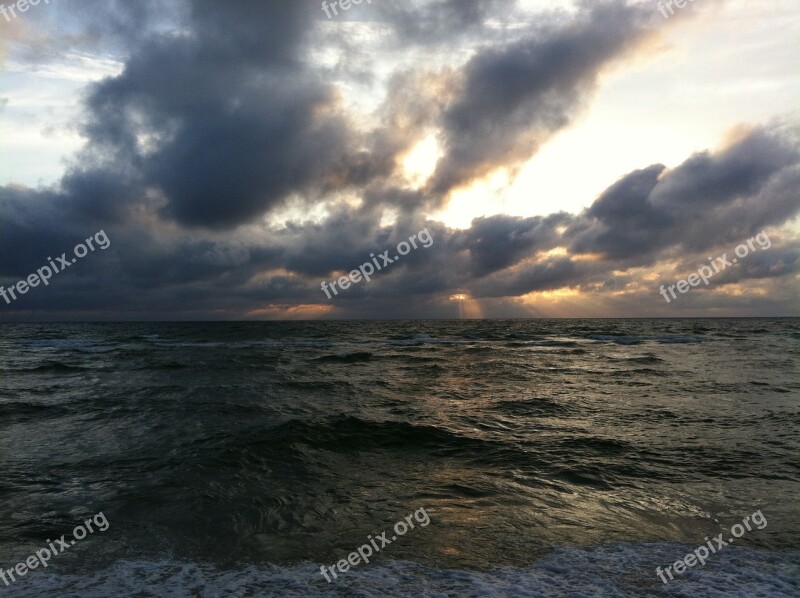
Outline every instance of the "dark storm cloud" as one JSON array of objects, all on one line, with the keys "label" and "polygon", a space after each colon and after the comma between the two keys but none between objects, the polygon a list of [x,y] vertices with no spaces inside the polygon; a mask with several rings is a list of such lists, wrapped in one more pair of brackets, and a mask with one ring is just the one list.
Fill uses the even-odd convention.
[{"label": "dark storm cloud", "polygon": [[41,265],[42,258],[47,255],[60,254],[64,247],[74,245],[73,237],[58,215],[57,203],[60,198],[56,193],[9,186],[0,187],[0,262],[0,275],[9,277],[20,278],[27,275]]},{"label": "dark storm cloud", "polygon": [[458,246],[468,250],[471,257],[472,274],[479,277],[505,268],[539,251],[546,251],[557,246],[560,240],[556,228],[569,222],[571,218],[567,213],[542,217],[518,218],[501,215],[473,220],[471,228],[455,236]]},{"label": "dark storm cloud", "polygon": [[[155,306],[174,317],[191,317],[186,305],[199,314],[242,314],[261,305],[326,303],[318,283],[354,268],[426,226],[434,238],[433,247],[411,253],[367,285],[360,285],[338,298],[335,305],[340,316],[453,315],[438,303],[454,292],[465,292],[482,301],[513,297],[537,291],[578,288],[594,293],[600,289],[617,290],[618,278],[625,283],[637,281],[613,272],[682,256],[676,280],[706,261],[703,253],[692,258],[685,248],[695,242],[687,222],[658,219],[648,201],[656,187],[678,171],[683,187],[698,187],[711,174],[706,170],[684,168],[696,163],[696,155],[671,172],[658,165],[628,174],[606,191],[582,216],[563,214],[529,218],[498,216],[476,219],[468,230],[456,231],[407,213],[391,226],[380,226],[374,209],[342,206],[319,224],[289,224],[261,241],[242,241],[225,237],[208,238],[158,233],[132,222],[106,227],[113,247],[86,260],[44,293],[26,295],[14,309],[79,311],[90,306],[111,314],[122,305],[135,313],[146,314]],[[0,194],[3,217],[0,250],[16,268],[4,268],[3,275],[20,279],[41,265],[43,253],[58,254],[95,231],[81,218],[58,218],[61,196],[5,187]],[[788,154],[778,152],[774,167],[758,171],[759,182],[741,186],[747,194],[738,193],[720,204],[719,210],[746,210],[756,202],[768,213],[758,218],[780,224],[786,216],[800,212],[796,164],[785,166]],[[798,273],[798,249],[788,237],[767,251],[756,252],[736,268],[724,271],[713,282],[720,287],[749,280],[781,280]],[[614,232],[631,252],[608,251],[602,260],[576,260],[574,255],[547,255],[555,247],[568,247],[599,222],[615,224]],[[727,158],[772,137],[772,149],[786,143],[777,133],[758,130],[721,152],[706,155],[708,162],[726,170]],[[707,237],[741,242],[748,238],[729,228],[727,220],[704,219],[701,223]],[[615,237],[589,237],[600,246],[580,250],[597,252]],[[645,245],[640,231],[648,232],[653,246]],[[695,172],[696,184],[690,183],[688,172]],[[731,242],[714,255],[733,249]],[[739,224],[751,229],[753,222]],[[659,222],[665,233],[659,237]]]},{"label": "dark storm cloud", "polygon": [[[45,290],[37,288],[1,313],[132,315],[142,317],[242,317],[263,307],[326,304],[340,317],[452,317],[449,295],[464,292],[504,315],[525,315],[511,299],[533,292],[574,288],[595,295],[627,285],[645,287],[635,269],[676,262],[689,272],[705,261],[704,250],[724,252],[768,226],[779,226],[800,212],[800,157],[791,133],[774,128],[754,129],[719,151],[699,153],[672,170],[653,164],[619,178],[584,213],[528,217],[501,215],[475,219],[467,230],[453,230],[427,217],[450,190],[497,167],[516,167],[581,111],[601,71],[650,35],[649,12],[620,1],[582,4],[576,16],[558,15],[517,31],[507,43],[482,34],[488,17],[505,18],[512,3],[443,1],[426,4],[390,3],[379,9],[385,24],[418,49],[481,34],[473,56],[464,66],[432,70],[428,64],[406,65],[392,75],[379,108],[367,124],[345,110],[327,70],[307,60],[320,22],[318,2],[254,2],[222,3],[205,0],[181,5],[169,16],[179,25],[162,30],[156,3],[148,2],[136,16],[132,3],[106,5],[109,20],[80,17],[98,38],[111,34],[130,51],[123,72],[88,88],[83,131],[88,141],[56,188],[35,190],[0,186],[0,278],[8,286],[102,228],[112,241],[110,249],[87,256]],[[714,282],[721,286],[757,280],[783,290],[798,272],[798,244],[788,235]],[[319,286],[425,228],[432,234],[434,246],[413,251],[370,282],[355,286],[329,303]],[[429,187],[413,189],[398,170],[398,159],[427,133],[440,131],[444,154]],[[294,208],[285,222],[266,224],[263,219],[283,207]],[[581,176],[581,164],[573,164],[574,176]]]},{"label": "dark storm cloud", "polygon": [[477,282],[473,287],[473,296],[480,297],[513,297],[536,291],[547,291],[572,286],[581,282],[586,272],[584,267],[565,257],[557,257],[546,261],[519,268],[514,271],[499,273],[485,280]]},{"label": "dark storm cloud", "polygon": [[513,167],[530,157],[550,136],[570,123],[596,84],[598,73],[612,61],[621,57],[653,31],[647,24],[652,21],[652,9],[631,4],[621,1],[592,3],[576,19],[544,31],[538,31],[530,37],[508,45],[479,52],[465,67],[460,95],[443,113],[441,139],[446,152],[438,165],[431,185],[434,192],[445,193],[499,167]]},{"label": "dark storm cloud", "polygon": [[[662,164],[631,172],[610,187],[580,216],[557,214],[546,219],[501,217],[474,220],[471,229],[455,236],[469,238],[471,271],[477,275],[467,286],[479,296],[514,296],[536,291],[600,284],[617,278],[614,272],[657,265],[680,257],[685,262],[681,270],[695,270],[710,251],[729,251],[766,227],[779,226],[800,213],[800,154],[791,137],[774,128],[754,129],[721,151],[697,154],[670,172]],[[720,274],[719,281],[726,284],[752,279],[781,278],[797,273],[797,247],[778,247],[749,257],[743,266]],[[555,247],[568,248],[568,254],[525,264],[538,252],[545,252]],[[574,260],[577,254],[599,254],[600,260]],[[556,228],[564,226],[563,235],[558,235]]]},{"label": "dark storm cloud", "polygon": [[703,152],[692,157],[672,171],[658,165],[628,174],[608,189],[568,230],[571,251],[577,253],[599,253],[609,259],[628,259],[635,264],[647,264],[659,257],[664,250],[699,251],[748,238],[767,226],[781,224],[800,211],[798,171],[800,159],[799,149],[777,130],[755,129],[718,153]]},{"label": "dark storm cloud", "polygon": [[376,20],[391,23],[395,31],[398,41],[405,44],[438,45],[452,42],[454,38],[464,37],[479,31],[484,32],[487,20],[505,21],[515,15],[517,0],[435,0],[426,4],[417,3],[406,0],[373,0],[372,11],[363,10],[362,14],[368,19],[372,14]]},{"label": "dark storm cloud", "polygon": [[369,254],[387,243],[390,234],[388,230],[381,230],[375,218],[365,217],[349,209],[343,209],[327,218],[324,223],[301,226],[292,226],[286,231],[296,239],[291,247],[286,250],[285,263],[288,268],[303,275],[322,278],[335,271],[349,271],[369,259]]},{"label": "dark storm cloud", "polygon": [[[717,286],[740,283],[744,281],[754,281],[766,279],[777,279],[794,275],[800,274],[800,247],[771,247],[765,250],[755,244],[756,250],[737,262],[735,267],[727,268],[713,278],[713,284]],[[684,270],[690,272],[693,264],[689,263]],[[728,257],[732,258],[734,254],[732,247],[728,253]]]},{"label": "dark storm cloud", "polygon": [[611,258],[620,258],[631,255],[643,256],[649,247],[662,247],[670,244],[673,239],[675,222],[670,213],[653,207],[647,200],[665,169],[663,165],[656,165],[648,168],[630,173],[607,189],[599,198],[569,230],[569,236],[573,238],[571,249],[578,253],[602,253]]},{"label": "dark storm cloud", "polygon": [[64,210],[63,214],[72,219],[79,220],[85,224],[109,225],[119,223],[125,220],[132,205],[138,202],[140,198],[134,175],[112,166],[96,166],[90,169],[74,168],[60,181],[64,195],[60,196],[59,206]]},{"label": "dark storm cloud", "polygon": [[154,38],[132,55],[121,75],[95,85],[87,102],[91,118],[84,128],[92,147],[109,151],[137,169],[141,190],[154,189],[164,197],[163,215],[185,225],[227,229],[249,221],[281,202],[290,194],[335,173],[343,164],[351,145],[349,124],[336,110],[332,89],[301,64],[300,56],[310,23],[307,5],[301,3],[237,2],[235,11],[228,4],[210,1],[193,2],[187,34]]},{"label": "dark storm cloud", "polygon": [[[298,194],[310,201],[344,188],[363,185],[392,174],[398,156],[409,149],[423,129],[443,118],[448,149],[438,171],[470,170],[477,174],[490,163],[513,162],[511,155],[524,144],[519,160],[531,153],[525,135],[543,123],[554,124],[550,103],[561,93],[556,110],[560,127],[575,102],[569,97],[591,85],[597,69],[643,33],[638,12],[617,1],[589,9],[577,22],[506,47],[483,50],[466,66],[464,90],[443,112],[443,89],[455,74],[398,73],[390,84],[377,129],[365,135],[340,108],[334,89],[305,59],[318,14],[312,3],[242,1],[232,5],[206,0],[197,0],[171,12],[171,19],[186,19],[161,32],[153,19],[158,5],[146,2],[135,15],[128,4],[113,3],[98,11],[109,19],[89,18],[85,29],[93,35],[110,32],[133,47],[122,74],[93,85],[87,101],[87,119],[82,128],[89,144],[62,184],[81,210],[116,217],[130,201],[161,200],[161,215],[185,226],[228,229],[251,222]],[[445,1],[420,5],[389,3],[375,6],[399,34],[420,43],[443,40],[442,29],[457,23],[459,31],[484,25],[489,16],[512,12],[513,4]],[[440,201],[433,195],[400,207],[413,210]],[[477,163],[464,153],[480,153]],[[113,172],[123,173],[116,183]],[[520,118],[533,120],[521,126]],[[615,18],[618,28],[608,27]]]},{"label": "dark storm cloud", "polygon": [[[304,53],[317,11],[310,3],[241,1],[234,5],[201,0],[190,3],[185,33],[150,36],[133,52],[122,74],[94,86],[87,104],[91,117],[83,128],[91,147],[83,157],[84,168],[70,173],[70,183],[82,191],[84,205],[92,202],[85,197],[108,197],[104,177],[84,166],[91,153],[116,156],[115,162],[136,170],[128,178],[136,194],[155,189],[165,200],[161,215],[184,225],[224,229],[247,223],[281,204],[293,192],[312,196],[391,174],[396,156],[413,142],[414,125],[422,125],[422,115],[402,120],[403,127],[397,126],[403,94],[415,94],[412,86],[401,92],[391,86],[382,129],[365,139],[355,133],[353,123],[341,113],[332,87],[304,62]],[[411,22],[431,22],[431,37],[445,23],[480,24],[486,17],[488,6],[479,7],[476,2],[441,2],[424,9],[404,10],[398,5],[386,5],[386,13],[402,33]],[[114,23],[123,23],[130,9],[120,8]],[[98,199],[98,210],[115,210]],[[421,19],[423,10],[430,20]]]}]

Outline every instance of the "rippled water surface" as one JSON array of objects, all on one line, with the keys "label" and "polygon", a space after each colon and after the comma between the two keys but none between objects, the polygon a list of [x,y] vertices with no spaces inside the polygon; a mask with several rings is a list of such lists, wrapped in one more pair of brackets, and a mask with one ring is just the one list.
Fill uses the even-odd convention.
[{"label": "rippled water surface", "polygon": [[[746,319],[738,320],[603,320],[0,325],[0,566],[8,568],[101,510],[112,527],[89,537],[4,591],[17,595],[298,595],[432,595],[649,595],[654,593],[708,595],[738,587],[773,595],[800,595],[800,319]],[[705,566],[664,587],[654,573],[760,508],[769,524],[747,534]],[[329,585],[319,572],[421,506],[432,520],[392,543],[369,565],[362,564]]]}]

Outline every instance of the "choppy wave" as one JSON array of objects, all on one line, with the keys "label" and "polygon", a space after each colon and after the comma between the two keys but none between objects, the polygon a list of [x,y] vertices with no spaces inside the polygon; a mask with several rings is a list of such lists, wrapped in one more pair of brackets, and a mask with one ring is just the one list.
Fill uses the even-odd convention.
[{"label": "choppy wave", "polygon": [[560,548],[526,568],[501,568],[485,570],[441,569],[406,561],[385,561],[359,565],[329,583],[321,576],[319,564],[246,566],[236,569],[221,569],[210,565],[175,561],[121,561],[107,569],[83,576],[33,571],[14,585],[14,595],[23,598],[37,598],[55,596],[80,596],[84,598],[105,598],[109,596],[168,596],[175,598],[202,596],[303,598],[317,596],[364,596],[440,598],[446,596],[502,596],[522,598],[634,597],[673,596],[795,598],[800,590],[797,571],[800,566],[800,552],[772,553],[731,546],[712,557],[706,565],[692,569],[665,585],[656,575],[655,568],[667,566],[692,551],[693,547],[679,545],[625,543],[592,548]]},{"label": "choppy wave", "polygon": [[393,421],[369,421],[354,417],[340,417],[334,419],[316,422],[292,419],[270,429],[256,431],[249,437],[236,439],[237,450],[254,447],[258,445],[284,447],[291,443],[338,451],[366,451],[389,447],[421,449],[432,451],[460,451],[478,456],[486,456],[489,450],[504,450],[513,455],[519,455],[512,448],[492,441],[473,438],[434,426]]},{"label": "choppy wave", "polygon": [[40,403],[22,402],[18,402],[10,403],[4,402],[0,404],[0,416],[6,417],[21,416],[28,416],[40,418],[49,417],[57,417],[69,412],[68,408],[58,405],[49,405]]},{"label": "choppy wave", "polygon": [[41,350],[45,350],[50,349],[58,351],[73,351],[81,353],[106,353],[114,351],[115,347],[110,345],[105,339],[30,339],[20,342],[25,347]]},{"label": "choppy wave", "polygon": [[[86,542],[45,571],[32,571],[8,595],[111,596],[387,596],[504,595],[514,596],[741,595],[800,595],[783,572],[798,560],[778,551],[797,549],[800,427],[797,320],[596,320],[445,322],[353,322],[27,325],[0,326],[0,512],[0,567],[31,552],[29,547],[75,526],[75,512],[104,510],[113,526],[103,541]],[[385,557],[328,586],[311,563],[326,562],[421,504],[431,511],[431,527],[394,545]],[[663,589],[653,569],[674,562],[691,544],[762,507],[770,523],[709,564]],[[745,545],[774,552],[739,551]]]},{"label": "choppy wave", "polygon": [[609,334],[607,335],[592,335],[588,338],[598,341],[608,341],[623,345],[635,345],[650,341],[665,344],[676,344],[699,343],[703,341],[697,336],[681,335],[668,335],[646,336],[618,335]]},{"label": "choppy wave", "polygon": [[355,352],[351,353],[347,353],[338,355],[326,355],[312,359],[311,361],[327,363],[355,363],[369,361],[373,358],[373,354],[369,352]]},{"label": "choppy wave", "polygon": [[8,372],[39,372],[69,374],[69,373],[82,372],[91,369],[89,365],[72,364],[68,364],[56,361],[47,361],[37,365],[33,365],[25,367],[21,367],[16,369],[9,369]]},{"label": "choppy wave", "polygon": [[436,338],[426,333],[413,333],[415,334],[400,335],[387,339],[387,344],[399,346],[414,346],[432,343],[442,342],[441,339]]},{"label": "choppy wave", "polygon": [[80,349],[92,347],[104,342],[104,339],[31,339],[22,342],[26,345],[34,348],[43,349]]}]

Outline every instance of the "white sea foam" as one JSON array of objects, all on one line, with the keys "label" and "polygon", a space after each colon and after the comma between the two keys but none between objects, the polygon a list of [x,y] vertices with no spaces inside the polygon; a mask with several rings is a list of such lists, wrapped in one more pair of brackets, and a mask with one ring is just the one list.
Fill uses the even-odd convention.
[{"label": "white sea foam", "polygon": [[274,565],[225,570],[206,565],[168,561],[155,562],[121,561],[107,569],[84,576],[58,574],[51,570],[33,572],[16,583],[12,591],[14,596],[28,597],[53,596],[78,596],[90,598],[112,596],[230,596],[234,597],[259,596],[301,597],[314,596],[412,596],[431,597],[460,596],[557,597],[633,596],[792,597],[800,596],[800,581],[797,574],[800,563],[800,552],[776,553],[731,547],[715,555],[705,567],[689,571],[666,586],[655,576],[655,567],[682,557],[691,547],[672,544],[641,544],[625,543],[588,549],[570,548],[558,549],[527,568],[499,568],[488,570],[439,569],[409,562],[389,561],[352,571],[333,583],[327,583],[319,573],[319,565],[306,563],[283,567]]}]

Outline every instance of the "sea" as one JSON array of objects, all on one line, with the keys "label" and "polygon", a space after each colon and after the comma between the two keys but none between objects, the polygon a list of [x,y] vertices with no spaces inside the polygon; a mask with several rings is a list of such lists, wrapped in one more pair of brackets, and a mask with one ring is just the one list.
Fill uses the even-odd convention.
[{"label": "sea", "polygon": [[[11,570],[64,535],[68,547],[0,587],[0,597],[459,596],[567,597],[600,596],[800,596],[800,319],[540,319],[522,320],[0,324],[0,569]],[[721,534],[727,544],[679,574],[674,563]],[[385,531],[390,543],[355,565],[343,560]],[[109,525],[80,536],[73,529],[101,513]],[[734,536],[730,529],[758,511],[764,524]],[[430,520],[401,533],[395,524],[420,511]],[[671,580],[662,581],[656,570],[672,566]]]}]

